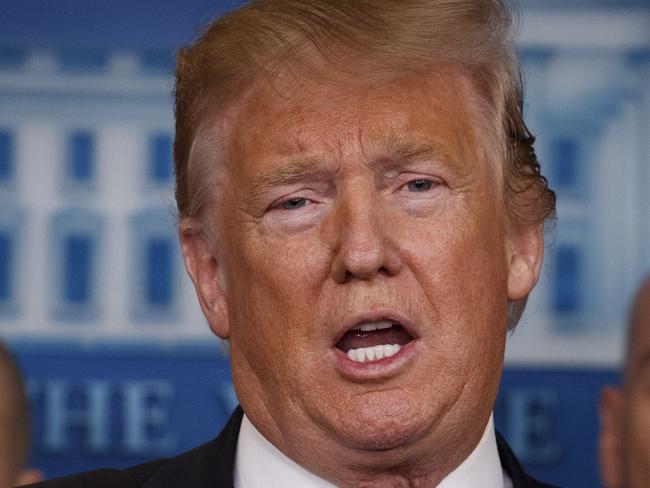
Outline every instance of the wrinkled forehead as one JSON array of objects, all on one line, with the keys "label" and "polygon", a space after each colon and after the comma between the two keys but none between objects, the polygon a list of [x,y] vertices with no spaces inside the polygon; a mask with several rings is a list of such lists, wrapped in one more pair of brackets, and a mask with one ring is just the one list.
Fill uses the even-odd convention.
[{"label": "wrinkled forehead", "polygon": [[348,74],[328,75],[321,79],[314,72],[301,75],[291,74],[258,81],[239,102],[229,125],[230,161],[240,165],[242,160],[255,160],[259,152],[272,146],[278,154],[287,156],[309,150],[309,144],[333,150],[332,145],[346,146],[356,144],[362,145],[365,150],[383,150],[387,145],[397,149],[413,144],[429,144],[448,156],[457,151],[450,159],[496,159],[496,148],[483,142],[490,139],[485,135],[492,130],[490,116],[467,75],[459,70],[446,67],[433,73],[409,73],[391,77]]}]

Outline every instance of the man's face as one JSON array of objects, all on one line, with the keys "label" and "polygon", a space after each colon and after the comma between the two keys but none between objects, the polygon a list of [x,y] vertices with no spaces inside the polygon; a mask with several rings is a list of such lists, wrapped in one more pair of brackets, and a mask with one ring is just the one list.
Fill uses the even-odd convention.
[{"label": "man's face", "polygon": [[623,390],[608,389],[603,393],[601,409],[602,421],[601,444],[601,468],[603,472],[603,480],[608,488],[641,488],[647,486],[650,479],[650,282],[647,282],[640,292],[633,312],[631,333]]},{"label": "man's face", "polygon": [[519,242],[507,237],[496,163],[490,162],[478,142],[477,115],[468,81],[450,71],[433,78],[403,78],[379,85],[352,80],[321,84],[306,79],[292,85],[259,83],[238,107],[223,178],[217,190],[213,227],[218,237],[213,259],[203,261],[208,277],[203,307],[215,332],[230,339],[233,380],[243,408],[259,430],[290,457],[314,471],[331,478],[331,460],[386,469],[433,459],[440,471],[455,467],[479,440],[492,408],[503,362],[507,301],[527,295],[537,276],[536,262],[527,276],[515,253]]}]

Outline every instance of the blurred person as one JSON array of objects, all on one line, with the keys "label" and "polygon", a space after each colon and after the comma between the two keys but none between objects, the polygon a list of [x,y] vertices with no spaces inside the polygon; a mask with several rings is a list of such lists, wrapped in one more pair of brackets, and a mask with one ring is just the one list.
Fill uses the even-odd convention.
[{"label": "blurred person", "polygon": [[6,488],[40,481],[42,477],[39,471],[25,468],[28,458],[29,449],[30,427],[28,404],[20,371],[12,356],[6,347],[0,342],[0,488]]},{"label": "blurred person", "polygon": [[630,313],[626,355],[624,364],[622,385],[618,387],[605,387],[601,393],[600,406],[601,429],[600,434],[600,459],[602,480],[606,488],[641,488],[650,486],[650,274],[639,288]]},{"label": "blurred person", "polygon": [[528,477],[493,425],[492,413],[501,374],[507,331],[515,326],[538,277],[542,260],[544,221],[554,215],[555,197],[543,178],[522,113],[522,86],[513,47],[511,11],[499,0],[358,0],[258,0],[229,13],[205,29],[197,41],[181,50],[177,59],[175,98],[176,119],[175,156],[176,192],[183,256],[207,321],[217,337],[229,341],[233,382],[240,404],[217,439],[188,453],[125,470],[101,470],[51,482],[44,486],[187,487],[475,487],[490,488],[546,486]]}]

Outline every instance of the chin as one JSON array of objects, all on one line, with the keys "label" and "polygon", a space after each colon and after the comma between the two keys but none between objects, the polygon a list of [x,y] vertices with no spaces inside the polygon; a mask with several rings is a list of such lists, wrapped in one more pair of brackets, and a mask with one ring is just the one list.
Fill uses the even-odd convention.
[{"label": "chin", "polygon": [[[407,395],[388,390],[371,394],[367,394],[347,408],[339,427],[339,434],[350,447],[363,450],[382,451],[405,447],[421,439],[431,429],[432,419],[426,417],[425,413],[414,399]],[[387,395],[393,398],[387,399]]]},{"label": "chin", "polygon": [[412,444],[421,437],[421,430],[416,428],[407,428],[402,427],[398,429],[393,428],[380,431],[378,430],[363,432],[348,433],[347,443],[354,449],[368,451],[383,451],[396,450],[407,447]]}]

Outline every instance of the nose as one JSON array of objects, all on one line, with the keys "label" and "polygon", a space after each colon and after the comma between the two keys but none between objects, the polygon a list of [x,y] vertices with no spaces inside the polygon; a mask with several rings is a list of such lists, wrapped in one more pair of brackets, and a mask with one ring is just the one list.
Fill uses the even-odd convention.
[{"label": "nose", "polygon": [[396,275],[400,271],[402,263],[395,242],[390,223],[382,206],[372,194],[372,190],[363,192],[357,192],[352,195],[348,195],[340,201],[334,211],[333,220],[330,230],[333,234],[333,256],[331,268],[331,276],[336,282],[341,284],[355,279],[370,280],[380,273],[389,276]]}]

